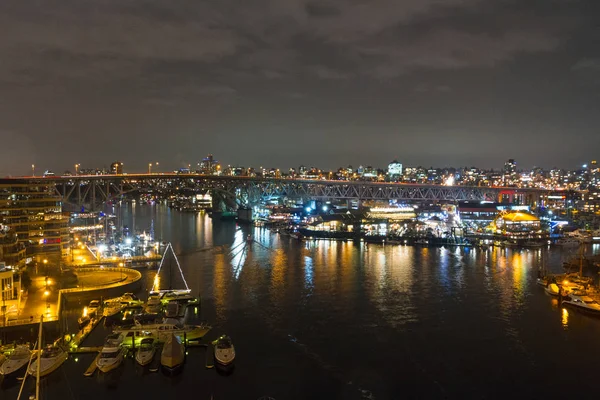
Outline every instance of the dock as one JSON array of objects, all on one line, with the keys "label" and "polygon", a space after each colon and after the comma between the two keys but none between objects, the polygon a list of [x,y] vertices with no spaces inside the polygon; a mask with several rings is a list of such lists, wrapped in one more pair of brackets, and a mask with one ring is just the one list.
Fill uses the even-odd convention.
[{"label": "dock", "polygon": [[214,357],[213,359],[214,350],[212,344],[207,344],[206,347],[205,366],[208,369],[214,368]]},{"label": "dock", "polygon": [[88,377],[93,375],[97,368],[97,362],[100,357],[100,353],[99,352],[90,365],[86,370],[84,373],[84,376]]},{"label": "dock", "polygon": [[92,319],[89,323],[72,338],[70,352],[82,352],[79,346],[83,341],[104,318],[104,316]]}]

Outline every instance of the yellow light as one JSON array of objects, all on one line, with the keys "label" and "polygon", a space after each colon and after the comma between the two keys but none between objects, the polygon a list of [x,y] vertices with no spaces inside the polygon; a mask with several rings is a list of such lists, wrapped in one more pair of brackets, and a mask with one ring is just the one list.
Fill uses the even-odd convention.
[{"label": "yellow light", "polygon": [[47,290],[44,291],[44,296],[48,296],[49,295],[49,291]]},{"label": "yellow light", "polygon": [[83,313],[83,317],[86,317],[88,314],[88,310],[87,305],[85,308],[84,306]]},{"label": "yellow light", "polygon": [[125,265],[121,262],[120,264],[119,262],[119,266],[122,267]]},{"label": "yellow light", "polygon": [[117,259],[116,255],[115,257],[114,255],[112,258],[113,261],[116,261]]},{"label": "yellow light", "polygon": [[46,259],[44,259],[43,262],[45,264],[47,264],[48,260]]}]

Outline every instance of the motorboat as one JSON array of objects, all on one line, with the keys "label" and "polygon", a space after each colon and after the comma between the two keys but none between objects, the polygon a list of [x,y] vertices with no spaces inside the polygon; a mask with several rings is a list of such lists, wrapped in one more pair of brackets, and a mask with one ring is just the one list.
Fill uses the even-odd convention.
[{"label": "motorboat", "polygon": [[562,305],[564,305],[575,309],[585,314],[591,315],[600,316],[600,303],[599,303],[590,297],[584,294],[576,294],[578,295],[572,293],[567,300],[562,300]]},{"label": "motorboat", "polygon": [[145,312],[148,313],[152,313],[150,314],[158,313],[161,311],[162,307],[161,295],[159,294],[151,294],[148,298],[147,303],[146,301]]},{"label": "motorboat", "polygon": [[91,319],[89,315],[85,315],[79,318],[78,319],[78,326],[80,330],[84,328],[90,323]]},{"label": "motorboat", "polygon": [[165,316],[169,318],[176,318],[179,316],[180,310],[180,306],[178,302],[176,301],[170,301],[167,305],[166,307]]},{"label": "motorboat", "polygon": [[87,315],[91,316],[95,316],[100,308],[101,304],[99,300],[92,300],[87,307]]},{"label": "motorboat", "polygon": [[234,361],[235,357],[235,350],[231,340],[228,336],[224,335],[217,339],[214,348],[214,357],[216,362],[222,366],[227,366],[231,365]]},{"label": "motorboat", "polygon": [[576,247],[581,245],[582,241],[581,239],[574,237],[564,237],[557,240],[556,240],[555,244],[559,246],[568,247]]},{"label": "motorboat", "polygon": [[185,335],[187,339],[192,340],[199,339],[205,336],[210,331],[211,326],[205,324],[199,325],[184,325],[178,322],[167,321],[162,323],[158,323],[142,324],[136,321],[135,325],[119,327],[115,327],[115,332],[123,333],[126,337],[132,335],[138,337],[141,331],[148,334],[146,336],[154,336],[158,341],[165,342],[171,334],[182,337]]},{"label": "motorboat", "polygon": [[156,351],[155,342],[154,338],[150,337],[141,340],[141,342],[135,356],[137,363],[143,366],[147,365],[152,362]]},{"label": "motorboat", "polygon": [[124,307],[119,301],[109,300],[104,303],[103,312],[103,316],[106,317],[110,317],[114,316],[120,312],[123,308]]},{"label": "motorboat", "polygon": [[161,354],[161,365],[169,372],[174,372],[183,366],[185,358],[185,349],[182,343],[180,337],[172,333],[168,337],[163,347]]},{"label": "motorboat", "polygon": [[[40,365],[40,377],[48,375],[60,367],[68,358],[68,353],[59,346],[50,345],[42,350],[42,353],[39,359]],[[38,358],[34,358],[29,367],[28,373],[33,376],[37,375]]]},{"label": "motorboat", "polygon": [[0,365],[0,375],[8,376],[22,370],[28,363],[32,355],[32,353],[28,345],[17,345],[11,354],[10,354],[2,365]]},{"label": "motorboat", "polygon": [[175,301],[181,304],[198,304],[198,298],[192,295],[190,290],[171,290],[173,291],[168,291],[162,294],[161,301],[163,304],[167,304],[173,301]]},{"label": "motorboat", "polygon": [[100,353],[100,357],[96,361],[96,365],[101,372],[108,372],[118,367],[123,361],[125,349],[123,345],[124,335],[118,333],[115,333],[108,335]]}]

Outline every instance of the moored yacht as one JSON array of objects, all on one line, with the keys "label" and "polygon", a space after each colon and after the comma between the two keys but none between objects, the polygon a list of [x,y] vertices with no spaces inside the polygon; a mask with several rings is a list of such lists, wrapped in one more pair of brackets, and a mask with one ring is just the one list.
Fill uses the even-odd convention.
[{"label": "moored yacht", "polygon": [[[68,353],[58,346],[48,346],[43,350],[39,360],[40,364],[40,376],[44,376],[49,374],[59,368],[64,362],[68,357]],[[37,373],[37,366],[38,360],[37,358],[32,361],[27,372],[31,375],[35,376]]]},{"label": "moored yacht", "polygon": [[113,333],[108,336],[102,349],[99,357],[96,362],[98,369],[102,372],[108,372],[119,366],[123,360],[125,349],[123,346],[124,335],[117,333]]},{"label": "moored yacht", "polygon": [[124,336],[129,336],[132,334],[135,336],[140,336],[139,332],[146,332],[155,338],[159,341],[164,342],[173,334],[183,337],[185,335],[187,339],[192,340],[199,339],[205,336],[207,332],[212,328],[208,325],[184,325],[179,323],[167,322],[161,323],[141,324],[137,323],[132,326],[115,328],[115,332],[120,332],[124,334]]},{"label": "moored yacht", "polygon": [[235,357],[235,350],[231,340],[228,336],[224,335],[217,339],[214,348],[214,357],[216,362],[222,366],[227,366],[231,365],[234,361]]},{"label": "moored yacht", "polygon": [[141,342],[137,351],[135,358],[139,365],[144,366],[152,362],[156,351],[155,342],[154,338],[148,337],[150,338],[144,338]]},{"label": "moored yacht", "polygon": [[596,301],[586,295],[576,295],[572,293],[569,295],[569,299],[561,301],[563,305],[576,309],[581,312],[589,315],[600,316],[600,304]]},{"label": "moored yacht", "polygon": [[161,355],[161,364],[167,371],[172,373],[180,369],[183,365],[185,358],[185,349],[182,343],[180,338],[174,334],[171,334],[167,339],[162,350]]},{"label": "moored yacht", "polygon": [[146,303],[145,310],[146,313],[155,314],[153,313],[158,313],[160,312],[162,308],[161,295],[157,293],[153,294],[150,294]]},{"label": "moored yacht", "polygon": [[32,353],[28,345],[18,345],[8,357],[2,365],[0,365],[0,375],[6,376],[17,373],[17,372],[22,370],[26,366],[30,359],[32,355]]}]

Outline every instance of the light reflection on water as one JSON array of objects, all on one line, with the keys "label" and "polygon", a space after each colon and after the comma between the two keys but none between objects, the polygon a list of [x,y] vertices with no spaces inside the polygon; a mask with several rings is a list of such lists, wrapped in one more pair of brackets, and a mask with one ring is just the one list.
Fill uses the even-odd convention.
[{"label": "light reflection on water", "polygon": [[[565,382],[593,378],[592,360],[600,358],[600,350],[590,345],[600,333],[600,322],[562,309],[534,282],[542,262],[553,272],[559,272],[566,253],[561,250],[492,248],[484,250],[455,247],[442,248],[383,245],[326,240],[301,242],[269,231],[211,219],[204,214],[185,214],[169,210],[162,206],[141,206],[135,211],[135,226],[147,230],[154,218],[156,235],[162,240],[173,242],[190,287],[202,295],[202,317],[215,326],[208,341],[225,332],[233,338],[239,357],[234,374],[224,377],[204,368],[204,353],[191,351],[184,373],[176,380],[134,374],[131,362],[123,367],[118,397],[153,396],[168,397],[175,389],[204,398],[226,399],[255,398],[267,394],[279,400],[291,398],[364,398],[366,392],[378,399],[400,398],[409,393],[419,393],[421,398],[486,398],[514,395],[517,383],[526,382],[534,397],[550,396],[571,391]],[[75,398],[102,399],[115,393],[98,381],[84,380],[82,373],[91,361],[81,358],[77,364],[70,360],[65,366]],[[582,367],[573,372],[539,367],[568,361],[568,354],[583,354]],[[69,392],[63,383],[48,383],[48,387],[61,395]],[[128,209],[123,218],[131,227],[133,215]],[[247,234],[253,233],[254,243],[247,243]],[[151,284],[152,270],[147,275]]]}]

